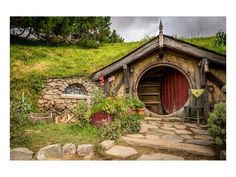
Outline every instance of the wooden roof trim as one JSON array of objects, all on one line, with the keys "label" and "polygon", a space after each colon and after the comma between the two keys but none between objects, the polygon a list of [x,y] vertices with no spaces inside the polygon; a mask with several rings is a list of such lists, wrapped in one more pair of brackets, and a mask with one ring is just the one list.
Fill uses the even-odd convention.
[{"label": "wooden roof trim", "polygon": [[165,35],[164,38],[164,47],[172,49],[179,51],[182,51],[187,54],[192,55],[198,58],[207,58],[211,61],[219,64],[226,65],[225,55],[223,55],[207,50],[200,48],[197,46],[190,44],[186,42],[181,41]]},{"label": "wooden roof trim", "polygon": [[[226,56],[215,52],[205,48],[177,39],[170,36],[164,35],[164,48],[168,48],[172,49],[176,51],[182,52],[188,55],[193,56],[200,59],[204,58],[208,58],[211,61],[225,66],[226,64]],[[126,55],[120,59],[101,69],[93,73],[91,76],[92,81],[96,81],[101,76],[105,76],[122,68],[123,64],[127,64],[131,63],[140,58],[146,55],[159,48],[159,36],[157,36],[150,41],[144,44]]]},{"label": "wooden roof trim", "polygon": [[91,77],[92,81],[96,81],[101,76],[105,76],[109,74],[122,68],[123,66],[123,64],[127,64],[131,63],[136,60],[144,56],[157,49],[158,49],[158,39],[157,37],[155,38],[143,45],[138,48],[120,59],[101,69],[94,73],[93,73]]}]

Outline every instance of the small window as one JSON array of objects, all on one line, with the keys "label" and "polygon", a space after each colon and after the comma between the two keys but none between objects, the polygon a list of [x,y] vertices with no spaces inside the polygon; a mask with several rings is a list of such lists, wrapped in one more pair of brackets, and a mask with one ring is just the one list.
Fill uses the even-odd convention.
[{"label": "small window", "polygon": [[65,90],[65,94],[78,94],[85,95],[86,94],[86,90],[85,89],[82,85],[76,84],[71,84],[73,85],[69,85]]}]

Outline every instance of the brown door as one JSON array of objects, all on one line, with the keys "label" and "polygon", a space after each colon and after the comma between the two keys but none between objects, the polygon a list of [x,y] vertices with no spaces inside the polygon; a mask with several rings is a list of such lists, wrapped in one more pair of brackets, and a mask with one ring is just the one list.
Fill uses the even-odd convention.
[{"label": "brown door", "polygon": [[163,108],[165,112],[169,114],[174,112],[178,110],[182,107],[183,107],[186,102],[188,98],[188,92],[189,86],[188,81],[184,75],[180,72],[179,71],[174,69],[170,69],[162,80],[161,83],[161,103]]}]

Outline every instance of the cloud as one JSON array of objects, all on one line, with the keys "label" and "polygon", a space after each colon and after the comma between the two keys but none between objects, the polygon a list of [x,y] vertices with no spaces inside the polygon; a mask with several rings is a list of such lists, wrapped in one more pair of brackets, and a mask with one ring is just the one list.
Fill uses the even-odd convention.
[{"label": "cloud", "polygon": [[157,35],[159,30],[159,24],[160,18],[162,19],[164,28],[164,34],[170,35],[174,35],[188,37],[206,36],[210,36],[214,35],[221,30],[226,31],[226,17],[112,17],[111,20],[112,23],[111,28],[116,30],[126,41],[134,41],[141,40],[146,35],[150,36]]}]

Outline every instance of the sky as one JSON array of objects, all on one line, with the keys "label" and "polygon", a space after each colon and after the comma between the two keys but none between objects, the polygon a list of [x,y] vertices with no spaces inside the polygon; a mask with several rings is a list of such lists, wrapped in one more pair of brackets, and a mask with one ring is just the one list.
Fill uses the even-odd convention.
[{"label": "sky", "polygon": [[181,37],[192,37],[211,36],[215,35],[219,31],[226,31],[226,17],[111,17],[111,29],[115,29],[119,35],[123,37],[126,42],[142,40],[146,36],[151,36],[158,35],[159,29],[159,22],[161,18],[163,23],[164,29],[164,34],[173,36],[173,35]]}]

